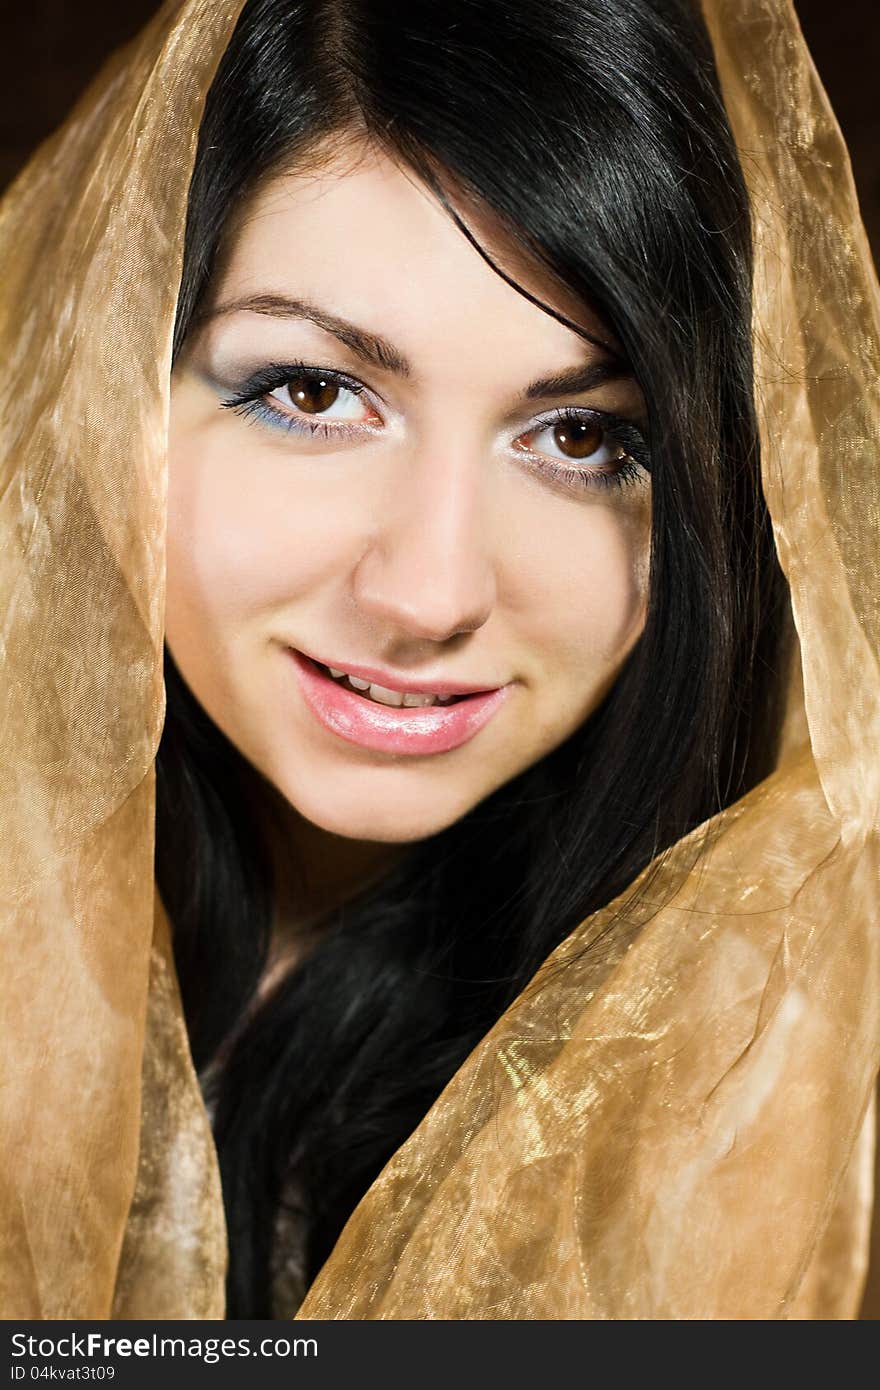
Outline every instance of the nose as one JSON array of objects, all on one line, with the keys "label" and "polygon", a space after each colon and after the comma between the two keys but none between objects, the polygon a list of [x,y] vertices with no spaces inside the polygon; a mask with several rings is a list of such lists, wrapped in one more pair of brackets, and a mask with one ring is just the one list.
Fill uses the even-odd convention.
[{"label": "nose", "polygon": [[475,631],[485,623],[496,602],[496,582],[486,513],[485,464],[478,458],[453,458],[448,455],[441,458],[423,457],[405,467],[405,483],[397,479],[394,494],[357,565],[354,576],[355,599],[361,611],[398,635],[441,642],[458,634]]}]

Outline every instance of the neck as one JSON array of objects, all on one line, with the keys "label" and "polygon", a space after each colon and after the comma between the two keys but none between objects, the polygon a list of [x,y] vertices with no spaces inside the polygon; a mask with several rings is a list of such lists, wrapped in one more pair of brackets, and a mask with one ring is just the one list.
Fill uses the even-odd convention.
[{"label": "neck", "polygon": [[309,821],[287,802],[275,788],[261,779],[260,796],[261,819],[266,830],[274,877],[276,909],[270,960],[296,952],[305,937],[326,915],[367,888],[386,874],[406,855],[411,846],[403,844],[355,840],[331,833]]}]

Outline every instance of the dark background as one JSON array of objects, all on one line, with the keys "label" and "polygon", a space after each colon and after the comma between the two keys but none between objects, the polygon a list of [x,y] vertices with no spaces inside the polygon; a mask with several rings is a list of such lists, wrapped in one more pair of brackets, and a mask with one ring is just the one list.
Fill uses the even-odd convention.
[{"label": "dark background", "polygon": [[[107,54],[137,31],[157,7],[156,0],[23,0],[0,0],[0,189],[17,172],[34,146],[59,123]],[[876,259],[880,264],[880,95],[877,71],[880,54],[880,3],[876,0],[795,0],[802,26],[849,145],[863,213]]]}]

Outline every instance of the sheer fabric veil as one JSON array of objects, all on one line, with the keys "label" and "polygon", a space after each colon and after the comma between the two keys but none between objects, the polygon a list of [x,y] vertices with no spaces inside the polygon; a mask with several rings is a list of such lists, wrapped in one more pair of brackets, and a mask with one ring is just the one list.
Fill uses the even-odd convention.
[{"label": "sheer fabric veil", "polygon": [[[880,467],[880,301],[844,147],[787,0],[704,0],[722,85],[752,194],[757,244],[755,341],[766,489],[799,642],[778,769],[762,785],[669,853],[637,907],[604,936],[611,909],[585,921],[487,1035],[362,1200],[297,1315],[316,1318],[693,1319],[855,1318],[866,1278],[873,1193],[873,1089],[880,1061]],[[241,0],[171,0],[135,44],[118,56],[10,190],[0,210],[0,336],[4,349],[0,507],[0,624],[4,669],[0,697],[0,976],[4,996],[0,1125],[0,1309],[8,1318],[223,1318],[226,1236],[215,1149],[188,1049],[165,918],[153,894],[154,759],[162,725],[165,475],[170,353],[188,183],[204,96]]]}]

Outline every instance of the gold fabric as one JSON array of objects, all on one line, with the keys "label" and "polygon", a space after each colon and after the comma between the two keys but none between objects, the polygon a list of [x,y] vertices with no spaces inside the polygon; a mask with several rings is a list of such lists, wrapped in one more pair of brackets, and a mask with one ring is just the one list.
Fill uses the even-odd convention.
[{"label": "gold fabric", "polygon": [[[297,1315],[316,1318],[855,1318],[866,1275],[873,1188],[873,1088],[880,1060],[880,546],[879,292],[858,215],[845,150],[786,0],[705,0],[722,83],[754,200],[757,242],[755,335],[767,495],[799,640],[783,750],[776,773],[729,811],[682,842],[648,878],[645,895],[604,934],[615,904],[569,937],[474,1052],[359,1205]],[[0,1310],[6,1318],[223,1317],[225,1234],[216,1155],[188,1049],[165,919],[153,893],[154,758],[161,728],[165,457],[170,349],[189,178],[201,105],[241,0],[172,2],[106,74],[8,193],[0,218],[3,464],[0,510],[4,679],[0,691],[0,950],[4,1027],[0,1100]]]}]

